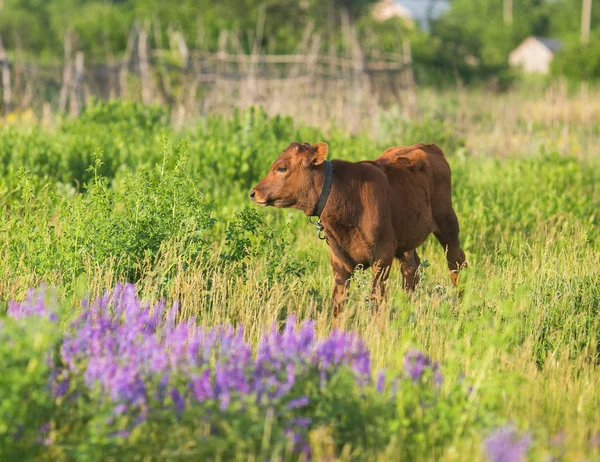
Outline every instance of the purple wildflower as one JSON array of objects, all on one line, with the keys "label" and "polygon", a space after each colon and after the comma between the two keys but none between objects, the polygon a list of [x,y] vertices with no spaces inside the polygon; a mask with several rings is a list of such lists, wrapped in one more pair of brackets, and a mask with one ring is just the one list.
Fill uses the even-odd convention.
[{"label": "purple wildflower", "polygon": [[127,408],[128,407],[124,404],[123,403],[116,405],[113,409],[113,415],[120,415],[126,412]]},{"label": "purple wildflower", "polygon": [[229,405],[231,400],[231,395],[229,391],[224,391],[219,397],[219,403],[220,401],[219,407],[221,411],[225,411]]},{"label": "purple wildflower", "polygon": [[397,394],[400,381],[400,377],[396,377],[393,381],[391,385],[391,398],[394,400]]},{"label": "purple wildflower", "polygon": [[185,401],[183,397],[177,389],[173,389],[170,394],[174,404],[175,404],[177,411],[179,415],[182,413],[185,408]]},{"label": "purple wildflower", "polygon": [[444,380],[443,376],[439,370],[439,367],[437,363],[435,363],[433,367],[434,377],[434,382],[438,385],[443,385]]},{"label": "purple wildflower", "polygon": [[376,384],[376,388],[377,392],[381,393],[384,391],[385,381],[385,369],[381,369],[377,376]]},{"label": "purple wildflower", "polygon": [[294,445],[299,445],[304,442],[304,439],[303,435],[297,432],[290,430],[286,433]]},{"label": "purple wildflower", "polygon": [[54,383],[53,390],[52,390],[55,397],[59,398],[65,395],[69,389],[70,381],[69,379],[63,379],[65,380],[60,380]]},{"label": "purple wildflower", "polygon": [[414,382],[419,381],[422,375],[431,363],[428,357],[421,352],[417,350],[411,350],[406,354],[404,362],[404,367],[407,374],[411,377]]},{"label": "purple wildflower", "polygon": [[404,368],[409,377],[415,382],[419,381],[428,368],[433,374],[433,379],[435,383],[439,385],[443,384],[443,377],[439,369],[439,365],[436,363],[432,363],[429,357],[417,350],[411,350],[406,355],[404,361]]},{"label": "purple wildflower", "polygon": [[304,407],[308,405],[309,403],[309,398],[305,396],[302,397],[294,399],[287,403],[286,408],[289,409],[294,409]]},{"label": "purple wildflower", "polygon": [[289,424],[297,426],[303,428],[307,427],[312,423],[312,419],[311,418],[303,417],[297,417],[299,418],[294,418],[290,419]]},{"label": "purple wildflower", "polygon": [[37,291],[33,289],[29,289],[26,298],[23,302],[19,303],[10,300],[7,313],[7,315],[14,319],[23,319],[31,316],[46,317],[52,322],[55,322],[57,318],[56,314],[48,310],[45,302],[46,294],[46,287],[45,283],[42,283]]},{"label": "purple wildflower", "polygon": [[[281,331],[275,324],[262,336],[255,355],[250,344],[244,341],[243,331],[229,326],[206,329],[197,326],[194,320],[181,320],[181,314],[176,304],[166,313],[164,301],[153,305],[140,301],[132,284],[117,284],[112,292],[106,292],[95,300],[82,302],[81,315],[73,322],[60,347],[60,360],[49,365],[54,368],[50,382],[55,397],[66,393],[72,380],[81,378],[93,398],[114,404],[109,422],[114,425],[115,417],[126,413],[136,417],[130,429],[113,434],[118,437],[127,437],[130,431],[146,419],[155,404],[161,409],[173,406],[179,416],[189,406],[209,402],[225,412],[234,403],[245,400],[263,405],[280,406],[291,413],[310,404],[307,396],[298,396],[297,389],[310,377],[324,390],[339,371],[346,370],[354,374],[355,382],[362,386],[371,383],[370,354],[363,341],[353,333],[338,331],[323,339],[316,339],[314,321],[297,322],[295,316],[288,316]],[[11,304],[11,316],[18,317],[34,313],[48,313],[42,297],[31,290],[28,299],[21,304]],[[292,416],[287,423],[300,439],[297,446],[301,451],[306,443],[305,433],[311,422],[309,418]],[[382,372],[377,380],[377,390],[383,390],[385,379]]]},{"label": "purple wildflower", "polygon": [[36,437],[36,441],[38,444],[42,444],[45,446],[50,446],[52,443],[52,439],[49,433],[51,429],[51,425],[48,423],[46,423],[41,425],[38,429],[39,434],[37,438]]},{"label": "purple wildflower", "polygon": [[210,381],[210,376],[211,370],[207,369],[200,375],[192,375],[191,380],[191,389],[193,394],[197,401],[201,402],[207,399],[214,399],[214,394],[211,382]]},{"label": "purple wildflower", "polygon": [[506,425],[496,429],[484,441],[487,457],[490,462],[520,462],[524,460],[527,452],[531,445],[531,437],[528,433],[520,437],[512,425]]}]

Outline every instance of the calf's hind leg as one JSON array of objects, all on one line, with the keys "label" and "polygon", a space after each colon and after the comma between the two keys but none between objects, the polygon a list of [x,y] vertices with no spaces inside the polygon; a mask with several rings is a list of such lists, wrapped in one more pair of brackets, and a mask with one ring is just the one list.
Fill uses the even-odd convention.
[{"label": "calf's hind leg", "polygon": [[397,257],[400,262],[404,289],[410,291],[414,291],[419,281],[418,269],[420,264],[420,258],[415,250],[405,252],[400,253]]},{"label": "calf's hind leg", "polygon": [[451,206],[446,212],[438,216],[433,216],[438,229],[433,233],[446,253],[447,264],[450,272],[453,285],[458,285],[458,277],[459,271],[467,266],[464,253],[460,246],[459,237],[459,224],[455,213]]}]

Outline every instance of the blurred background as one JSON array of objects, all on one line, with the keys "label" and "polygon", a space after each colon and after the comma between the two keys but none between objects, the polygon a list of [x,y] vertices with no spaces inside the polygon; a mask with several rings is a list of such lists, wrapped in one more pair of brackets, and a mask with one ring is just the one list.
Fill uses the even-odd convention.
[{"label": "blurred background", "polygon": [[[49,119],[52,113],[80,114],[90,100],[124,99],[169,106],[174,124],[211,112],[230,113],[234,108],[260,105],[270,114],[292,115],[301,122],[342,126],[352,131],[375,130],[364,123],[382,110],[393,109],[406,118],[420,115],[439,102],[439,93],[451,93],[465,109],[472,90],[494,95],[521,90],[519,98],[537,96],[558,104],[541,111],[552,115],[570,92],[589,102],[590,84],[600,77],[600,7],[593,8],[592,0],[184,0],[173,2],[147,0],[0,0],[0,64],[2,68],[2,111],[7,113],[30,110],[38,117]],[[586,121],[595,111],[594,107],[576,109]],[[481,98],[472,104],[481,106]]]}]

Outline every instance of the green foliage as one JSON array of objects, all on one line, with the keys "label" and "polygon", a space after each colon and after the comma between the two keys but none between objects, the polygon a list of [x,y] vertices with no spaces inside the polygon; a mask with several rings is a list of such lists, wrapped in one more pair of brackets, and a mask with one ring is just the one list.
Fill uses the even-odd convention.
[{"label": "green foliage", "polygon": [[61,335],[47,318],[38,317],[25,321],[15,321],[2,315],[0,319],[0,366],[2,370],[0,377],[0,460],[30,460],[36,458],[40,453],[50,429],[45,428],[56,413],[57,405],[50,392],[51,365],[48,360]]},{"label": "green foliage", "polygon": [[135,173],[126,170],[118,188],[110,188],[107,181],[99,172],[102,165],[101,152],[94,153],[95,162],[89,170],[92,176],[85,195],[65,196],[47,189],[33,201],[32,177],[22,171],[14,204],[2,230],[11,236],[6,252],[13,264],[31,266],[37,274],[43,274],[59,268],[75,277],[82,273],[90,261],[97,263],[113,261],[115,274],[128,280],[139,277],[144,265],[151,265],[165,243],[169,242],[181,249],[180,256],[184,261],[193,262],[211,245],[207,235],[214,222],[211,213],[212,208],[186,174],[187,147],[181,144],[174,166],[170,167],[172,155],[166,143],[162,150],[163,161],[154,168],[142,167]]},{"label": "green foliage", "polygon": [[149,106],[131,102],[115,100],[104,102],[99,102],[92,99],[86,106],[84,113],[76,119],[65,121],[61,128],[70,134],[70,130],[78,129],[82,131],[84,126],[88,130],[96,125],[100,126],[116,133],[120,131],[131,132],[135,135],[140,134],[149,134],[165,125],[168,119],[168,110],[163,106]]},{"label": "green foliage", "polygon": [[257,259],[263,259],[267,262],[277,263],[267,265],[266,282],[268,284],[288,278],[301,278],[312,263],[310,260],[303,262],[298,261],[289,246],[288,242],[276,231],[267,225],[263,217],[259,212],[249,208],[245,209],[235,215],[234,219],[229,223],[225,232],[224,252],[220,255],[223,262],[233,265],[238,274],[243,274],[247,269],[249,264],[256,264]]},{"label": "green foliage", "polygon": [[206,234],[215,221],[211,216],[211,206],[202,199],[202,195],[186,174],[187,150],[185,145],[180,146],[176,164],[169,168],[171,154],[169,146],[163,145],[163,162],[154,168],[141,168],[134,174],[128,171],[124,176],[120,187],[109,189],[104,178],[98,176],[101,159],[99,153],[91,170],[95,174],[85,196],[78,196],[66,215],[72,218],[65,223],[64,238],[72,243],[72,252],[83,258],[89,257],[96,261],[105,261],[116,257],[116,273],[131,281],[139,277],[143,261],[149,259],[150,263],[158,256],[163,244],[172,240],[182,249],[181,256],[185,261],[192,261],[199,257],[209,244]]},{"label": "green foliage", "polygon": [[[403,139],[410,140],[407,144],[411,144],[419,142],[430,143],[432,142],[443,148],[445,152],[452,153],[463,150],[466,144],[465,139],[459,134],[449,121],[439,118],[425,118],[421,120],[405,120],[390,112],[386,115],[381,115],[380,119],[381,129],[382,133],[393,133],[396,131],[401,131]],[[390,140],[390,144],[396,141]]]},{"label": "green foliage", "polygon": [[194,43],[200,31],[203,35],[204,45],[212,49],[217,48],[221,29],[239,31],[245,49],[249,51],[255,42],[252,31],[256,31],[260,13],[264,12],[263,35],[263,46],[270,39],[274,40],[278,52],[290,52],[296,48],[307,25],[311,22],[323,31],[333,23],[333,30],[337,29],[341,11],[345,8],[353,19],[368,13],[368,8],[375,0],[333,0],[329,1],[309,0],[302,2],[294,0],[271,0],[263,2],[248,0],[224,0],[217,2],[206,0],[182,0],[176,6],[156,0],[124,0],[107,2],[100,0],[54,0],[48,1],[26,0],[5,0],[0,18],[0,34],[9,48],[15,48],[17,43],[34,53],[60,56],[65,33],[70,29],[76,34],[78,44],[92,61],[105,60],[108,52],[119,54],[125,50],[129,29],[136,20],[139,24],[152,22],[164,37],[161,41],[166,42],[168,28],[175,26],[181,29],[188,43]]},{"label": "green foliage", "polygon": [[65,121],[56,132],[51,134],[40,130],[19,130],[13,127],[3,127],[0,131],[0,136],[3,140],[0,151],[0,185],[6,180],[8,188],[12,189],[11,179],[18,168],[24,167],[33,175],[52,182],[58,181],[80,187],[92,178],[88,168],[94,161],[92,153],[101,145],[104,152],[102,165],[98,168],[98,173],[111,179],[115,176],[117,171],[124,166],[149,166],[161,161],[160,152],[156,150],[149,154],[153,147],[160,143],[164,134],[164,125],[167,119],[167,112],[165,108],[149,107],[134,103],[112,101],[104,103],[91,102],[79,119]]},{"label": "green foliage", "polygon": [[600,33],[590,37],[590,42],[584,46],[581,42],[579,36],[575,36],[566,42],[565,46],[560,51],[552,62],[551,67],[552,73],[556,75],[562,75],[575,82],[596,80],[600,79]]},{"label": "green foliage", "polygon": [[[485,159],[477,162],[477,171],[473,171],[472,160],[468,159],[452,164],[455,196],[455,203],[459,214],[475,215],[477,219],[466,222],[460,229],[470,229],[475,236],[477,228],[486,230],[485,236],[480,236],[478,243],[491,251],[503,242],[511,241],[511,246],[502,250],[515,256],[524,251],[519,245],[525,244],[540,232],[540,225],[552,230],[557,234],[556,239],[564,246],[569,244],[569,235],[558,230],[570,229],[578,224],[584,225],[589,230],[588,243],[594,246],[598,245],[598,231],[596,227],[587,225],[597,223],[600,218],[597,212],[600,202],[598,194],[598,170],[592,165],[583,164],[572,158],[563,158],[556,154],[550,154],[528,159]],[[490,177],[496,177],[502,181],[489,182]]]},{"label": "green foliage", "polygon": [[[192,171],[216,188],[226,186],[224,190],[217,192],[226,194],[231,184],[249,189],[257,179],[261,177],[268,168],[278,152],[282,151],[287,145],[284,140],[296,140],[319,137],[317,130],[295,128],[292,118],[277,116],[269,118],[261,108],[252,108],[245,111],[237,112],[230,120],[217,116],[212,116],[191,133],[190,151],[197,154],[191,158]],[[228,178],[227,186],[220,182],[212,182],[211,179],[220,178]]]}]

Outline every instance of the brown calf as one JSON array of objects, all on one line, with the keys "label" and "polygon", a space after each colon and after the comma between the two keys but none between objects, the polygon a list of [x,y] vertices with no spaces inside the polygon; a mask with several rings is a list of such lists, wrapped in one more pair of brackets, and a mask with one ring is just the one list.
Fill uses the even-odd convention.
[{"label": "brown calf", "polygon": [[418,269],[420,262],[416,250],[432,232],[445,250],[453,284],[457,284],[459,269],[467,265],[459,241],[459,224],[451,203],[451,175],[449,166],[440,148],[433,144],[419,144],[408,147],[394,147],[387,149],[377,160],[354,163],[339,160],[325,161],[329,147],[324,143],[309,144],[291,143],[272,165],[265,177],[252,190],[249,197],[261,206],[290,207],[299,209],[309,216],[319,216],[329,245],[335,280],[333,295],[334,317],[345,302],[350,277],[357,266],[372,267],[374,273],[372,296],[373,301],[385,295],[385,285],[392,262],[396,258],[400,261],[404,288],[412,291],[418,282]]}]

